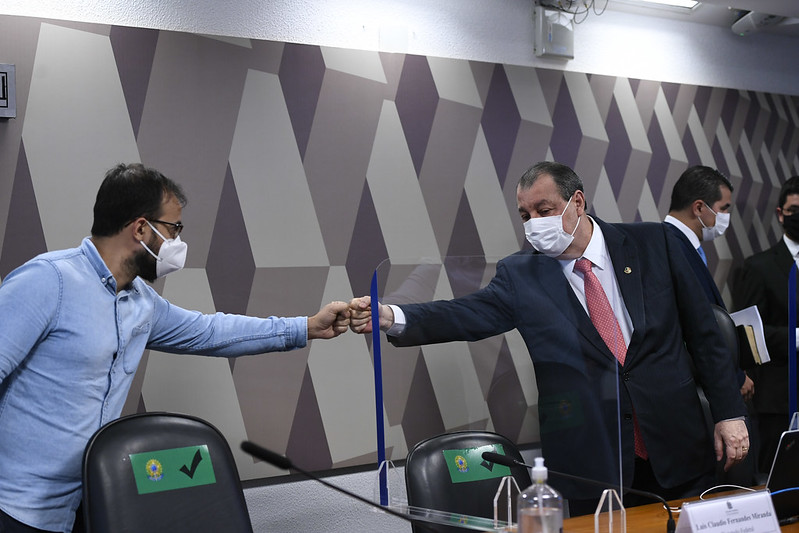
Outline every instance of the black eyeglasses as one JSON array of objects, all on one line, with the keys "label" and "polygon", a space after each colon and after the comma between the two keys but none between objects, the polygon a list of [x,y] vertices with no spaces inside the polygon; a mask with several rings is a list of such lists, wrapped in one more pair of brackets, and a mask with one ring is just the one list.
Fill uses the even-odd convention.
[{"label": "black eyeglasses", "polygon": [[168,222],[160,220],[151,220],[149,222],[162,224],[170,227],[170,233],[173,239],[180,235],[184,227],[184,226],[181,222],[176,223]]}]

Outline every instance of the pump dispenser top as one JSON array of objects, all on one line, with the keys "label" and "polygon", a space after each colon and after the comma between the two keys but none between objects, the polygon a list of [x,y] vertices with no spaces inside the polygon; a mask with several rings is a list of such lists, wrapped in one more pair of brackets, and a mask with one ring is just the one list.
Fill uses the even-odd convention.
[{"label": "pump dispenser top", "polygon": [[532,469],[532,477],[533,481],[538,482],[545,482],[548,477],[548,469],[544,465],[544,457],[536,457],[534,460],[535,463]]}]

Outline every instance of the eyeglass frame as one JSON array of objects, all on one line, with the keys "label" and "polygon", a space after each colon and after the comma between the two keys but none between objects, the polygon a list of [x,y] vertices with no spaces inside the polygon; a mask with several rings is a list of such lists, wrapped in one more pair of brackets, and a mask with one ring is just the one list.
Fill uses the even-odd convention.
[{"label": "eyeglass frame", "polygon": [[170,236],[173,238],[177,238],[182,232],[185,226],[180,222],[174,223],[156,219],[147,220],[152,223],[159,223],[174,229],[170,229]]}]

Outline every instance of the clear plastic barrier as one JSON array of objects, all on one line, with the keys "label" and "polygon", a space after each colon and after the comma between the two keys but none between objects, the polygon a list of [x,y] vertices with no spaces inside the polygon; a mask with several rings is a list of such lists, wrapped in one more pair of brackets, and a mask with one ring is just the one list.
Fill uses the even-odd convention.
[{"label": "clear plastic barrier", "polygon": [[[402,461],[417,442],[442,433],[468,429],[488,430],[506,436],[522,450],[527,464],[532,464],[535,456],[543,456],[550,471],[549,482],[582,514],[593,514],[605,489],[620,487],[620,404],[618,398],[620,372],[615,359],[583,351],[590,319],[575,312],[567,292],[534,302],[514,298],[511,290],[494,279],[499,259],[478,256],[410,261],[400,264],[385,261],[376,269],[372,280],[373,300],[402,306],[408,322],[404,334],[389,340],[384,332],[373,337],[372,349],[376,370],[379,460]],[[559,472],[592,480],[598,483],[559,476]],[[382,494],[380,503],[387,504],[387,494]]]}]

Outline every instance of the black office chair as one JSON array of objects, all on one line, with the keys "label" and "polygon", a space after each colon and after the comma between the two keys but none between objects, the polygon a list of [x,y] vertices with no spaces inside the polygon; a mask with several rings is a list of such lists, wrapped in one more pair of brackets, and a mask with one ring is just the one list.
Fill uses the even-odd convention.
[{"label": "black office chair", "polygon": [[[739,351],[738,338],[735,324],[727,311],[723,308],[715,304],[710,304],[714,314],[716,321],[720,328],[726,349],[735,366],[736,372],[739,367]],[[697,382],[697,390],[704,413],[707,425],[712,435],[715,424],[713,420],[710,408],[709,403],[701,386]]]},{"label": "black office chair", "polygon": [[83,459],[83,505],[85,526],[88,533],[150,533],[182,531],[196,533],[239,532],[252,533],[252,527],[236,466],[229,446],[220,432],[210,424],[196,417],[169,413],[143,413],[120,418],[100,428],[88,442]]},{"label": "black office chair", "polygon": [[[723,471],[723,463],[718,463],[716,470],[716,483],[746,486],[751,486],[757,483],[755,461],[759,447],[757,436],[752,430],[752,423],[747,423],[750,435],[750,448],[748,456],[740,463],[736,465],[726,472]],[[721,331],[724,343],[737,372],[740,367],[741,349],[739,343],[740,342],[736,326],[732,318],[726,310],[716,304],[711,304],[717,322]],[[709,405],[703,405],[707,410],[706,416],[710,416],[709,411]],[[714,425],[710,417],[711,431]]]},{"label": "black office chair", "polygon": [[[735,329],[735,324],[726,309],[715,304],[710,304],[720,330],[724,340],[724,344],[735,366],[736,372],[738,369],[738,335]],[[712,436],[715,425],[713,421],[713,416],[710,411],[710,404],[701,385],[697,382],[696,389],[699,396],[699,400],[702,404],[702,410],[705,415],[705,421]]]},{"label": "black office chair", "polygon": [[[734,365],[736,372],[739,367],[739,352],[738,337],[735,324],[733,320],[725,309],[715,304],[710,304],[715,318],[721,332],[726,350]],[[712,435],[714,425],[708,401],[700,385],[697,383],[697,389],[705,416],[707,424]]]},{"label": "black office chair", "polygon": [[734,321],[726,310],[716,304],[711,304],[717,322],[723,336],[725,345],[734,363],[736,371],[739,367],[740,350],[739,345],[738,335]]},{"label": "black office chair", "polygon": [[[468,430],[443,434],[423,441],[415,445],[408,454],[405,469],[407,498],[409,506],[494,519],[493,499],[501,482],[500,477],[457,483],[453,482],[444,451],[461,450],[487,446],[491,446],[496,453],[501,453],[522,462],[523,458],[515,444],[505,437],[493,432]],[[522,466],[511,467],[511,473],[522,492],[532,484],[528,469]],[[416,525],[412,526],[415,533],[428,532],[446,532],[463,531],[463,529],[430,524],[426,524],[423,528]],[[481,469],[492,465],[470,464],[468,468]],[[514,505],[517,494],[514,489],[513,493]]]}]

